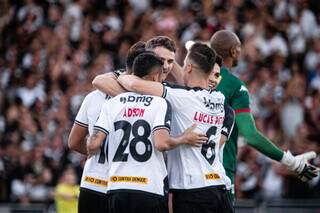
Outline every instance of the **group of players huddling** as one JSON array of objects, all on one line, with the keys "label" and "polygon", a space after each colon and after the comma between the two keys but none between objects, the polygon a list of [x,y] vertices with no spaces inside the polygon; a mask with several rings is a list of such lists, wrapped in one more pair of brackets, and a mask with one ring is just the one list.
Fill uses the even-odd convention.
[{"label": "group of players huddling", "polygon": [[248,91],[243,83],[228,70],[236,64],[241,52],[241,44],[237,36],[229,31],[223,30],[215,33],[210,40],[210,46],[200,42],[188,42],[186,46],[188,52],[182,68],[175,61],[176,46],[170,38],[163,36],[154,37],[145,43],[140,41],[133,45],[128,52],[126,62],[126,69],[100,75],[94,79],[93,84],[97,89],[86,96],[76,117],[68,142],[70,148],[88,156],[82,176],[78,209],[80,213],[88,212],[133,213],[163,213],[171,211],[175,213],[203,213],[234,212],[234,180],[236,164],[237,142],[238,132],[242,134],[251,146],[272,159],[280,162],[304,181],[310,180],[318,175],[318,169],[307,162],[316,156],[315,151],[293,156],[289,151],[283,152],[256,129],[254,120],[250,112]]}]

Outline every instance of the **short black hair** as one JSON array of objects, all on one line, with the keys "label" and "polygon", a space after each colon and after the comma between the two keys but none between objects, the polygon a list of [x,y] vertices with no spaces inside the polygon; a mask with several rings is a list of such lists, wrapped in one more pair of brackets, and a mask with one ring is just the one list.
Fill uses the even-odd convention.
[{"label": "short black hair", "polygon": [[189,51],[188,57],[198,66],[201,70],[202,71],[207,74],[210,74],[216,62],[216,58],[217,54],[216,55],[215,51],[205,44],[199,43],[201,42],[195,42],[191,47]]},{"label": "short black hair", "polygon": [[216,55],[216,64],[218,64],[220,68],[221,66],[222,68],[223,61],[222,57],[221,57],[218,55]]},{"label": "short black hair", "polygon": [[145,51],[145,52],[138,55],[134,61],[133,66],[133,74],[139,77],[143,77],[151,73],[152,69],[156,67],[161,67],[163,64],[163,62],[160,57],[159,57],[154,53],[150,51]]},{"label": "short black hair", "polygon": [[139,41],[138,42],[131,46],[127,54],[126,61],[126,67],[128,72],[132,71],[133,64],[136,57],[140,54],[144,52],[145,52],[146,45],[145,42]]},{"label": "short black hair", "polygon": [[168,37],[166,36],[157,36],[152,38],[146,42],[146,48],[149,49],[153,49],[157,47],[163,47],[169,50],[170,51],[175,53],[176,51],[176,46],[174,41]]}]

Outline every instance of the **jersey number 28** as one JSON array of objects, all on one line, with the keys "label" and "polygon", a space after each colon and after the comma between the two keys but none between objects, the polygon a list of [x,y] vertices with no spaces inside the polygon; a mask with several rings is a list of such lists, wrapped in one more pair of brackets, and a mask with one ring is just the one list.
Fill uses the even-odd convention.
[{"label": "jersey number 28", "polygon": [[[132,124],[127,121],[123,120],[118,121],[114,123],[115,131],[120,130],[124,132],[123,136],[121,139],[119,146],[116,151],[115,155],[113,159],[113,162],[117,162],[122,161],[124,162],[128,160],[128,155],[130,153],[133,158],[134,159],[139,162],[144,162],[151,158],[152,152],[152,144],[149,138],[151,131],[150,125],[144,120],[139,119],[131,125]],[[144,153],[138,153],[137,148],[137,144],[140,142],[144,143],[145,149]],[[124,152],[129,144],[129,149],[129,153]],[[141,127],[143,130],[143,135],[139,130]],[[130,142],[130,137],[131,133],[133,136],[133,138]]]}]

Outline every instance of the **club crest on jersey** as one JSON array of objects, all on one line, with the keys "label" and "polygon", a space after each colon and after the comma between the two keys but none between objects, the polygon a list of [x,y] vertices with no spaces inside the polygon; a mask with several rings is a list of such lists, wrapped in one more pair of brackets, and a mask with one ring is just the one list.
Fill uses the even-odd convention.
[{"label": "club crest on jersey", "polygon": [[151,103],[153,99],[153,97],[147,96],[128,96],[126,97],[121,97],[120,99],[120,103],[121,101],[124,105],[127,102],[135,102],[139,103],[140,102],[144,103],[144,106],[150,106]]},{"label": "club crest on jersey", "polygon": [[209,108],[211,110],[220,110],[222,113],[224,109],[224,106],[222,102],[215,102],[217,103],[210,101],[212,100],[205,98],[207,97],[203,97],[204,101],[205,107]]}]

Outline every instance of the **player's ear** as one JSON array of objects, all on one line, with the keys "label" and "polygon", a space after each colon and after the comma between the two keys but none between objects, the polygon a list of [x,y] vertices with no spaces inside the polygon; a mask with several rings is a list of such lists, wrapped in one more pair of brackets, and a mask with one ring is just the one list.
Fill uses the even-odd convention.
[{"label": "player's ear", "polygon": [[234,46],[230,48],[229,53],[232,58],[235,58],[237,53],[236,46]]},{"label": "player's ear", "polygon": [[152,81],[157,82],[161,81],[160,80],[160,75],[161,77],[160,73],[155,73],[157,74],[153,74],[152,77]]},{"label": "player's ear", "polygon": [[153,81],[158,82],[160,81],[161,73],[162,72],[156,71],[155,71],[149,74],[149,80]]},{"label": "player's ear", "polygon": [[191,63],[188,63],[187,66],[187,70],[186,68],[187,73],[191,74],[189,73],[191,73],[193,68]]},{"label": "player's ear", "polygon": [[238,44],[236,45],[235,45],[231,48],[230,49],[230,56],[235,59],[237,59],[239,57],[241,50],[241,45],[240,47],[241,43],[240,45]]}]

